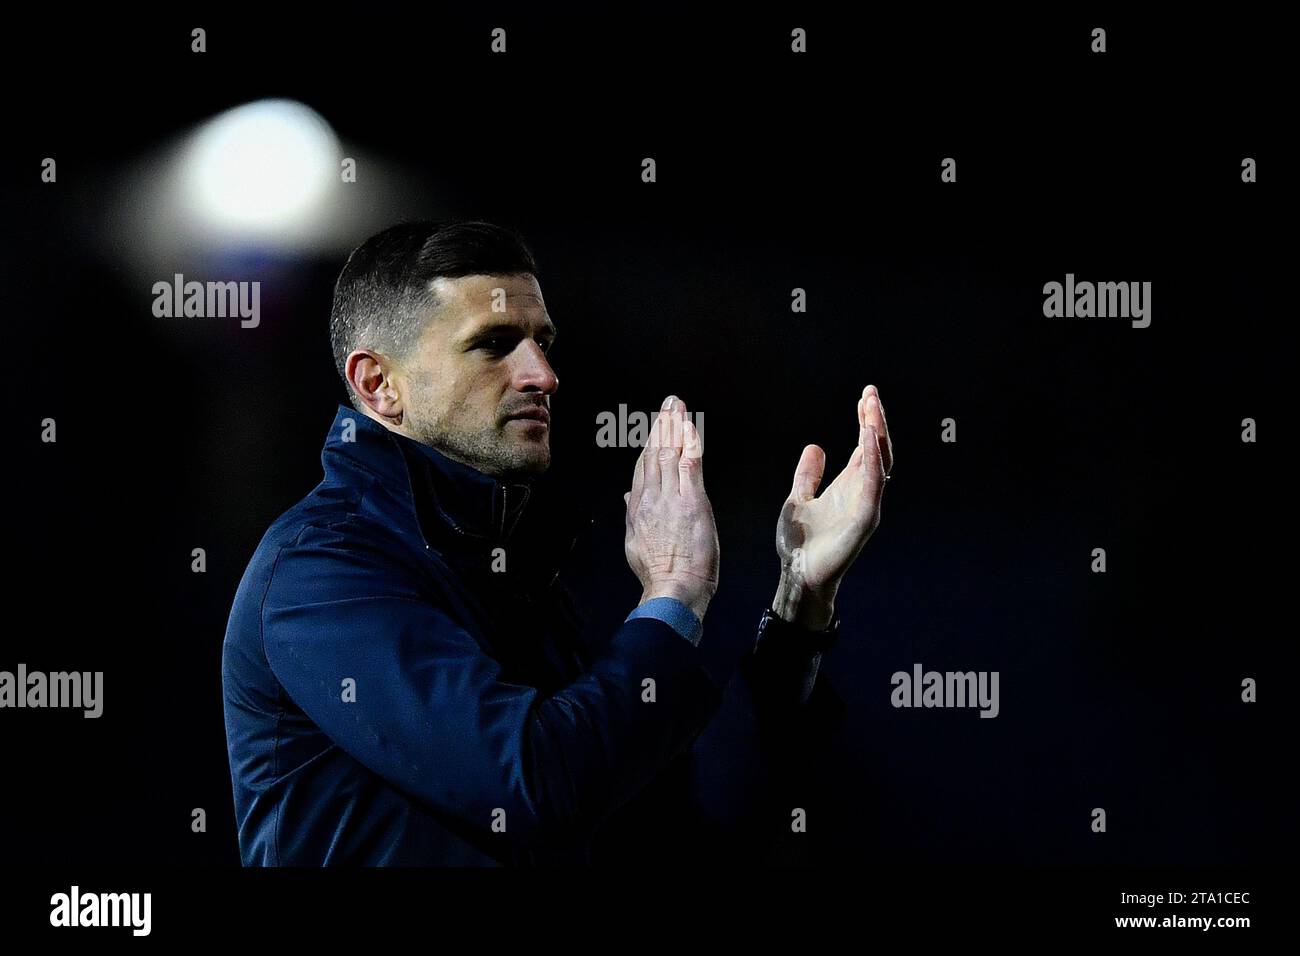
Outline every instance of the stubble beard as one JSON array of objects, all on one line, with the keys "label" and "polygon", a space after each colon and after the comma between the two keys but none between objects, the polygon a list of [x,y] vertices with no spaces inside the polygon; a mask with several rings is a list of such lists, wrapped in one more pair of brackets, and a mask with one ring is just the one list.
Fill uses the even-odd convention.
[{"label": "stubble beard", "polygon": [[549,468],[550,452],[548,443],[512,440],[505,432],[509,425],[498,427],[494,425],[469,431],[459,430],[438,419],[408,416],[408,426],[412,438],[460,462],[496,478],[517,481],[529,481],[539,477]]}]

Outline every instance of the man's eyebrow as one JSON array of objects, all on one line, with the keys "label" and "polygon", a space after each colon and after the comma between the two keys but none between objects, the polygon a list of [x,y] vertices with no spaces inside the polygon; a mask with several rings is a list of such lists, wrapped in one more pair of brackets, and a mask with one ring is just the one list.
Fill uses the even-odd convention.
[{"label": "man's eyebrow", "polygon": [[[530,324],[523,322],[498,321],[489,325],[483,326],[473,330],[466,335],[465,341],[475,341],[495,335],[510,334],[523,334],[530,330]],[[547,335],[553,340],[558,336],[558,331],[549,317],[538,332]]]}]

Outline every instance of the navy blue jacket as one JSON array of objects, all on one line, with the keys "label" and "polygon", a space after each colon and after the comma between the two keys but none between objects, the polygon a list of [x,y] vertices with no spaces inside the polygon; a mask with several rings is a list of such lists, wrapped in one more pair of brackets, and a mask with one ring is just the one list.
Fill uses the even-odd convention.
[{"label": "navy blue jacket", "polygon": [[[750,835],[788,830],[800,750],[840,723],[844,705],[822,678],[802,705],[790,701],[788,682],[807,659],[788,648],[752,648],[736,659],[693,643],[661,619],[626,620],[602,646],[590,649],[581,642],[582,621],[557,571],[575,539],[548,508],[529,507],[535,486],[498,481],[340,405],[322,454],[323,482],[270,526],[247,567],[235,596],[223,647],[224,710],[241,860],[247,865],[464,865],[600,863],[601,832],[617,833],[620,812],[680,837],[671,849],[656,836],[654,853],[755,844]],[[723,757],[703,765],[691,754],[710,722],[722,735]]]}]

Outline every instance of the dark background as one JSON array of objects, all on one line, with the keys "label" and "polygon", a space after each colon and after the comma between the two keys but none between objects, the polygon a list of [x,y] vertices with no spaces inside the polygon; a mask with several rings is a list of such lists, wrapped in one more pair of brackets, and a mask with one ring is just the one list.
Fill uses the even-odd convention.
[{"label": "dark background", "polygon": [[[653,409],[670,390],[705,416],[706,476],[723,546],[722,581],[705,633],[750,632],[776,584],[774,523],[804,443],[823,444],[832,476],[853,450],[855,399],[868,382],[881,387],[898,461],[880,527],[840,590],[845,639],[822,669],[849,704],[849,724],[825,779],[809,783],[810,830],[797,859],[819,865],[909,863],[1227,864],[1278,861],[1295,831],[1276,768],[1292,670],[1282,664],[1291,536],[1284,457],[1294,421],[1283,405],[1295,353],[1283,181],[1280,35],[1266,24],[1187,20],[1147,25],[1116,14],[845,19],[801,9],[739,19],[683,10],[613,16],[364,12],[277,23],[260,14],[17,26],[8,34],[3,275],[11,359],[6,377],[7,620],[0,669],[105,671],[105,712],[6,710],[0,717],[6,765],[0,843],[13,858],[84,863],[238,864],[219,685],[222,635],[237,582],[265,527],[320,479],[319,450],[342,394],[325,327],[341,255],[267,264],[259,329],[224,320],[153,320],[151,290],[116,262],[109,192],[163,139],[228,107],[270,95],[297,98],[323,114],[342,138],[401,164],[411,215],[466,215],[515,224],[533,245],[558,339],[554,478],[595,520],[573,558],[573,579],[599,627],[614,628],[640,592],[622,557],[622,504],[636,450],[595,447],[598,412]],[[1002,714],[891,708],[889,675],[920,661],[926,669],[999,670]],[[1083,281],[1152,281],[1153,321],[1044,319],[1041,286],[1070,272]],[[488,30],[509,29],[509,54],[488,54]],[[809,54],[788,53],[792,26],[809,29]],[[38,181],[43,156],[59,158],[58,185]],[[207,27],[209,53],[189,53],[192,26]],[[1087,51],[1095,25],[1108,28],[1108,53]],[[958,159],[958,183],[939,183],[942,157]],[[1240,182],[1242,157],[1258,160],[1260,183]],[[58,444],[40,443],[40,419],[57,419]],[[1246,676],[1260,681],[1260,703],[1240,702]],[[657,158],[658,183],[640,182],[642,157]],[[794,286],[808,290],[808,313],[789,312]],[[1108,573],[1089,572],[1092,548],[1107,549]],[[1259,443],[1239,441],[1244,417],[1258,420]],[[208,573],[191,573],[191,548],[207,549]],[[1090,832],[1091,808],[1107,809],[1107,833]],[[207,809],[207,833],[190,832],[192,808]],[[957,419],[957,444],[939,441],[945,417]]]}]

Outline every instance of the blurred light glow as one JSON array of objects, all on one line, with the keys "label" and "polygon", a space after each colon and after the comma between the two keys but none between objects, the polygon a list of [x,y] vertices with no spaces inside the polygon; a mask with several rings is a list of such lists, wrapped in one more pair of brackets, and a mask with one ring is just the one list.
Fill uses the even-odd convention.
[{"label": "blurred light glow", "polygon": [[320,115],[302,103],[284,99],[253,102],[218,115],[195,134],[185,161],[186,186],[191,209],[207,226],[237,234],[266,235],[290,233],[301,228],[317,215],[338,175],[339,144],[332,130]]}]

